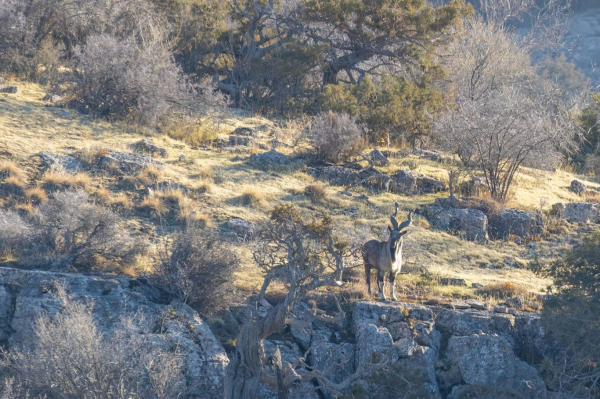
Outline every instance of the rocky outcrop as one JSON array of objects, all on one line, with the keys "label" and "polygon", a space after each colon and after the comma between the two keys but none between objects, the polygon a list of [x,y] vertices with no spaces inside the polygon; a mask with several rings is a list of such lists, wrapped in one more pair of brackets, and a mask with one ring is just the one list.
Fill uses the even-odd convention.
[{"label": "rocky outcrop", "polygon": [[52,317],[60,312],[61,304],[52,291],[53,284],[60,283],[72,300],[91,305],[93,309],[93,317],[102,333],[110,335],[115,327],[123,318],[136,316],[146,324],[144,339],[152,343],[148,350],[176,348],[182,355],[186,385],[195,397],[221,397],[223,389],[224,370],[229,361],[224,350],[207,325],[193,309],[177,301],[171,301],[169,296],[163,291],[151,285],[144,279],[118,278],[106,278],[76,274],[54,273],[39,271],[27,271],[0,267],[0,339],[9,349],[28,344],[35,336],[32,332],[36,317],[42,313]]},{"label": "rocky outcrop", "polygon": [[507,208],[490,218],[490,232],[493,237],[502,239],[510,237],[512,235],[528,239],[534,236],[540,236],[543,234],[544,226],[542,215],[538,212],[525,211],[511,208]]},{"label": "rocky outcrop", "polygon": [[37,154],[40,159],[44,167],[56,170],[59,170],[67,172],[75,172],[81,169],[82,165],[77,159],[69,155],[63,155],[55,154],[47,151],[43,151]]},{"label": "rocky outcrop", "polygon": [[251,223],[245,220],[238,218],[233,218],[228,221],[226,225],[230,229],[234,232],[237,237],[243,239],[243,240],[250,239],[253,237],[257,230],[257,227]]},{"label": "rocky outcrop", "polygon": [[282,165],[288,163],[287,157],[283,154],[273,149],[267,152],[262,153],[258,154],[254,154],[250,157],[249,162],[257,166],[264,167],[270,167]]},{"label": "rocky outcrop", "polygon": [[6,93],[15,94],[19,92],[19,88],[17,86],[3,85],[0,84],[0,93]]},{"label": "rocky outcrop", "polygon": [[134,153],[123,152],[100,149],[94,152],[95,161],[98,166],[102,168],[112,169],[127,174],[141,170],[150,167],[155,167],[161,169],[164,167],[163,163],[155,160],[147,156]]},{"label": "rocky outcrop", "polygon": [[134,151],[141,153],[152,155],[156,154],[164,158],[167,154],[167,150],[164,148],[158,146],[146,139],[143,139],[132,145]]},{"label": "rocky outcrop", "polygon": [[438,162],[446,163],[450,163],[451,159],[446,157],[440,153],[436,151],[429,150],[425,150],[420,148],[414,148],[413,150],[413,154],[418,156],[423,159],[427,159]]},{"label": "rocky outcrop", "polygon": [[485,214],[481,210],[466,208],[455,208],[447,205],[447,199],[436,199],[432,205],[425,207],[420,211],[428,220],[432,227],[458,235],[470,240],[484,241],[488,240],[488,220]]},{"label": "rocky outcrop", "polygon": [[571,223],[600,223],[600,204],[587,202],[578,202],[574,203],[569,203],[565,204],[559,203],[553,205],[553,212],[559,217],[566,220]]},{"label": "rocky outcrop", "polygon": [[373,165],[378,166],[387,166],[389,165],[389,161],[385,155],[380,151],[376,149],[373,149],[369,155],[373,163]]},{"label": "rocky outcrop", "polygon": [[403,169],[391,176],[391,181],[389,186],[390,192],[408,195],[413,195],[433,193],[444,191],[447,189],[446,185],[443,181],[435,179],[413,171]]}]

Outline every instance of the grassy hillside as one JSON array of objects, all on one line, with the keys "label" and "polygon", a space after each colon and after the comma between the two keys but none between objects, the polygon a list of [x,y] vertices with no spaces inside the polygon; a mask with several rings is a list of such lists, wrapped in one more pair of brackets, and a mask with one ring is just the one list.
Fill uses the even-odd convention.
[{"label": "grassy hillside", "polygon": [[[81,187],[100,202],[117,210],[135,233],[147,237],[153,244],[152,251],[132,265],[112,265],[103,272],[134,274],[151,273],[161,250],[161,238],[187,218],[201,220],[226,232],[225,223],[236,216],[251,222],[259,222],[267,218],[269,210],[280,203],[294,203],[308,218],[316,216],[322,211],[330,212],[339,230],[364,235],[365,239],[382,238],[395,200],[401,207],[400,219],[410,210],[447,194],[408,196],[372,192],[362,188],[352,188],[353,198],[338,194],[345,188],[318,181],[306,173],[304,165],[264,170],[250,166],[245,159],[249,154],[237,154],[212,148],[193,147],[162,134],[125,124],[112,123],[53,106],[43,100],[45,88],[35,84],[15,81],[21,90],[16,94],[0,93],[0,160],[14,163],[25,173],[23,190],[48,187],[53,180],[62,180],[62,186]],[[399,276],[400,291],[408,295],[436,296],[441,295],[476,296],[471,284],[512,283],[534,292],[542,290],[549,282],[534,275],[528,268],[531,258],[528,244],[518,245],[511,241],[493,241],[487,244],[470,242],[430,228],[426,220],[419,217],[406,245],[407,268],[411,273]],[[167,151],[167,156],[157,159],[165,164],[164,169],[144,171],[132,176],[117,176],[93,169],[78,175],[42,173],[36,156],[41,150],[60,154],[83,154],[91,149],[108,149],[131,152],[131,145],[146,137]],[[564,171],[549,172],[525,169],[517,176],[509,206],[525,209],[548,209],[556,202],[578,201],[577,196],[567,188],[575,177],[596,188],[600,185]],[[262,275],[251,259],[251,245],[240,241],[230,241],[244,261],[235,283],[241,295],[253,292],[261,282]],[[571,239],[588,230],[587,226],[570,225],[561,235],[549,235],[537,243],[540,260],[546,263],[566,248]],[[409,156],[404,158],[394,158],[386,169],[392,171],[407,167],[429,176],[447,180],[449,166]],[[270,120],[229,114],[218,118],[217,131],[226,137],[238,126],[274,125]],[[5,208],[15,207],[24,212],[36,212],[32,195],[4,196],[0,200]],[[145,187],[158,182],[175,183],[182,189],[169,189],[157,194],[159,204],[150,197]],[[327,195],[321,202],[313,202],[302,193],[309,184],[323,185]],[[468,287],[438,286],[432,276],[464,278]],[[358,297],[365,294],[361,264],[351,287]],[[297,156],[291,148],[277,148],[288,156]],[[278,136],[282,141],[290,136],[280,128]],[[265,134],[257,140],[264,143],[273,138]],[[362,194],[368,196],[368,200],[356,198]],[[505,266],[512,261],[520,267]],[[253,147],[254,152],[264,151]]]}]

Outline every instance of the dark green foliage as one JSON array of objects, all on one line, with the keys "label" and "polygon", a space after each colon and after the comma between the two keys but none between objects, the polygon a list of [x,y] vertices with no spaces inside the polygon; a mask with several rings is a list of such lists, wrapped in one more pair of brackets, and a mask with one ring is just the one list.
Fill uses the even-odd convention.
[{"label": "dark green foliage", "polygon": [[555,281],[556,296],[546,302],[543,314],[543,321],[551,340],[555,343],[553,356],[545,362],[546,373],[551,387],[556,389],[561,388],[588,397],[597,397],[600,393],[600,230],[584,238],[583,242],[561,260],[554,262],[544,273]]}]

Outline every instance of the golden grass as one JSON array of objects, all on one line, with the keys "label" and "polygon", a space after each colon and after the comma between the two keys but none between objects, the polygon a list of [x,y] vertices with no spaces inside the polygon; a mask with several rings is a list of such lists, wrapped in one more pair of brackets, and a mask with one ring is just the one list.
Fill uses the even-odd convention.
[{"label": "golden grass", "polygon": [[307,197],[314,203],[319,203],[326,199],[327,195],[327,192],[324,186],[320,185],[313,184],[305,187],[303,193]]},{"label": "golden grass", "polygon": [[8,161],[2,161],[0,164],[0,180],[5,179],[11,177],[17,178],[21,180],[25,180],[25,175],[22,171],[14,162]]},{"label": "golden grass", "polygon": [[191,146],[197,146],[209,143],[218,137],[219,133],[218,127],[210,120],[204,121],[189,121],[173,122],[163,127],[163,131],[171,138],[182,141]]},{"label": "golden grass", "polygon": [[34,205],[37,205],[47,199],[47,194],[45,190],[43,188],[39,187],[32,187],[34,188],[30,188],[25,191],[25,195],[28,200],[28,202]]},{"label": "golden grass", "polygon": [[260,191],[254,188],[245,188],[242,194],[239,198],[240,203],[245,206],[255,207],[263,205],[265,202],[265,195]]},{"label": "golden grass", "polygon": [[85,189],[91,185],[92,181],[89,175],[85,173],[68,174],[62,173],[52,170],[50,170],[44,174],[41,180],[41,185],[44,190],[50,192],[69,188],[78,189]]},{"label": "golden grass", "polygon": [[166,206],[158,196],[146,196],[143,200],[137,207],[139,211],[150,214],[155,216],[159,216],[163,215],[166,211]]},{"label": "golden grass", "polygon": [[214,185],[212,180],[208,179],[203,179],[203,180],[199,182],[200,183],[194,185],[193,191],[199,194],[208,194],[213,193],[214,189]]},{"label": "golden grass", "polygon": [[213,226],[213,221],[211,216],[205,213],[203,213],[196,211],[194,211],[189,214],[185,216],[185,223],[189,225],[190,224],[197,226],[201,228],[207,228]]},{"label": "golden grass", "polygon": [[17,197],[23,196],[26,184],[20,177],[14,176],[9,176],[3,180],[0,184],[0,195],[4,196]]}]

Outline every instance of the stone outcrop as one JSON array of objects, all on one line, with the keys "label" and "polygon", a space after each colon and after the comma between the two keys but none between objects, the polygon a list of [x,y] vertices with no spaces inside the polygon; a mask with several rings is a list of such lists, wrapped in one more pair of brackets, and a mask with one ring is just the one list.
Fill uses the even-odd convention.
[{"label": "stone outcrop", "polygon": [[451,162],[451,160],[440,153],[436,151],[429,150],[425,150],[417,147],[413,149],[413,154],[418,156],[423,159],[427,159],[438,162],[447,163]]},{"label": "stone outcrop", "polygon": [[387,166],[389,165],[389,161],[387,158],[380,150],[375,149],[374,148],[369,155],[373,163],[373,165],[378,166]]},{"label": "stone outcrop", "polygon": [[469,240],[473,240],[484,241],[488,240],[488,220],[485,214],[481,210],[466,208],[456,208],[452,206],[448,206],[448,199],[436,199],[432,205],[425,207],[420,211],[428,220],[432,227],[464,237]]},{"label": "stone outcrop", "polygon": [[148,167],[155,167],[161,169],[164,167],[164,163],[155,160],[147,156],[139,154],[100,149],[94,152],[95,161],[98,166],[102,168],[111,168],[127,174],[141,170]]},{"label": "stone outcrop", "polygon": [[600,204],[588,202],[577,202],[573,203],[569,203],[565,204],[559,203],[553,205],[553,212],[559,217],[566,220],[571,223],[600,223]]},{"label": "stone outcrop", "polygon": [[446,184],[442,181],[427,176],[413,171],[403,169],[391,176],[391,180],[389,188],[391,192],[408,195],[413,195],[433,193],[444,191],[447,189]]},{"label": "stone outcrop", "polygon": [[43,165],[47,168],[69,172],[73,173],[81,169],[82,165],[76,158],[69,155],[63,155],[55,154],[47,151],[43,151],[37,154],[40,159]]},{"label": "stone outcrop", "polygon": [[287,157],[283,154],[273,149],[273,150],[258,154],[254,154],[250,157],[249,162],[257,166],[266,167],[270,167],[282,165],[288,163]]},{"label": "stone outcrop", "polygon": [[226,224],[228,228],[232,230],[238,238],[244,239],[249,239],[253,237],[257,230],[256,226],[249,222],[245,220],[238,218],[234,218],[229,220]]},{"label": "stone outcrop", "polygon": [[512,235],[528,239],[534,236],[540,236],[543,234],[544,226],[542,215],[538,212],[525,211],[511,208],[507,208],[490,218],[490,233],[495,238],[506,238]]},{"label": "stone outcrop", "polygon": [[158,146],[146,139],[142,139],[134,144],[132,146],[135,151],[146,154],[154,155],[156,154],[162,157],[166,157],[167,153],[166,149]]},{"label": "stone outcrop", "polygon": [[165,292],[153,286],[146,279],[116,278],[106,278],[77,274],[55,273],[39,271],[27,271],[8,268],[0,268],[0,339],[9,349],[28,344],[34,337],[32,330],[36,317],[42,313],[52,317],[60,311],[60,302],[51,289],[54,282],[60,283],[73,301],[89,304],[94,308],[92,315],[102,333],[110,335],[112,330],[125,317],[143,315],[144,323],[148,323],[144,338],[151,342],[150,351],[154,348],[166,350],[177,347],[182,356],[186,384],[195,397],[221,397],[223,389],[224,370],[229,361],[223,348],[206,323],[188,306],[177,301],[172,301]]},{"label": "stone outcrop", "polygon": [[19,88],[16,86],[4,85],[0,84],[0,93],[6,93],[15,94],[19,92]]}]

